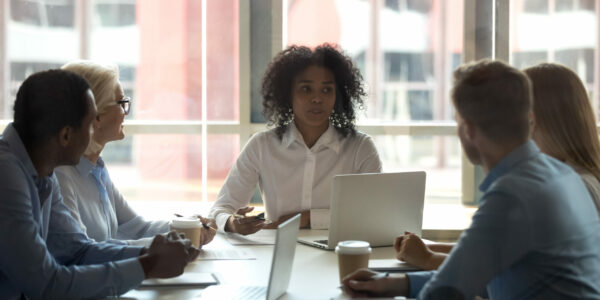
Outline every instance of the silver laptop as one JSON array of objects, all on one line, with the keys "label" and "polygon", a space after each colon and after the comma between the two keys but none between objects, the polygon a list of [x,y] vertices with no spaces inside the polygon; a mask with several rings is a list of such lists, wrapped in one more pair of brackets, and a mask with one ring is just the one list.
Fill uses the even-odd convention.
[{"label": "silver laptop", "polygon": [[230,299],[251,299],[272,300],[277,299],[283,295],[287,290],[291,275],[300,222],[300,213],[298,215],[279,225],[277,229],[276,237],[268,285],[267,287],[261,286],[244,286],[216,285],[208,287],[202,292],[201,299],[217,299],[221,300]]},{"label": "silver laptop", "polygon": [[350,240],[361,240],[368,241],[372,247],[393,245],[394,238],[408,231],[421,235],[426,175],[422,170],[415,172],[387,173],[338,175],[333,178],[330,209],[330,220],[328,236],[307,236],[299,238],[299,242],[324,249],[333,250],[339,241]]}]

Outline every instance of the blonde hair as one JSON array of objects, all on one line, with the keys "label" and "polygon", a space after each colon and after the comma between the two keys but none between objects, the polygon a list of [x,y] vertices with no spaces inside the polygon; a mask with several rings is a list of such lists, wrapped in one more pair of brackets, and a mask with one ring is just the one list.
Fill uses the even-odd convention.
[{"label": "blonde hair", "polygon": [[600,180],[600,141],[598,135],[594,113],[586,90],[580,78],[570,69],[562,65],[550,63],[545,63],[523,70],[529,77],[533,86],[534,100],[533,111],[536,122],[536,129],[541,133],[542,143],[549,148],[550,155],[586,170]]},{"label": "blonde hair", "polygon": [[[73,72],[81,76],[87,81],[94,96],[98,114],[104,113],[108,107],[114,104],[115,90],[117,88],[119,79],[119,70],[117,65],[111,64],[105,64],[82,60],[70,62],[62,66],[61,69]],[[103,147],[95,141],[92,136],[90,142],[84,154],[89,154],[97,152]]]}]

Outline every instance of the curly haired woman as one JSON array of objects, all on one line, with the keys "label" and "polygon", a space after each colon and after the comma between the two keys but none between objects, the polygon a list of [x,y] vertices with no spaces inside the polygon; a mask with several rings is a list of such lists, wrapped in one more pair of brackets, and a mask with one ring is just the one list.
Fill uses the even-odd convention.
[{"label": "curly haired woman", "polygon": [[[251,234],[263,228],[273,228],[297,213],[302,213],[301,228],[328,229],[330,192],[333,176],[339,174],[366,173],[381,172],[381,162],[371,137],[355,130],[356,109],[363,106],[363,98],[366,94],[362,86],[362,77],[350,58],[330,44],[324,44],[313,50],[300,46],[291,46],[279,53],[268,66],[262,82],[263,114],[273,128],[256,134],[247,143],[230,172],[211,211],[211,216],[216,219],[219,230],[244,234]],[[260,219],[243,216],[253,208],[247,207],[258,182],[261,190],[267,217],[274,222],[267,225]]]}]

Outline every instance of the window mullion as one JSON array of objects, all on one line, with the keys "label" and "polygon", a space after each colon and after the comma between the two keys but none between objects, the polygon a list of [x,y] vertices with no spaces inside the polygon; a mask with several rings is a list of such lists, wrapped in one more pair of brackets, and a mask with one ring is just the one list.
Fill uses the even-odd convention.
[{"label": "window mullion", "polygon": [[240,149],[245,145],[252,133],[250,128],[251,122],[251,82],[250,78],[251,74],[250,64],[251,58],[250,51],[251,24],[250,1],[243,1],[239,1],[239,46],[239,97],[238,101],[239,109],[239,120],[240,128],[239,135]]},{"label": "window mullion", "polygon": [[82,0],[78,1],[75,1],[75,19],[76,29],[78,33],[79,39],[79,55],[81,59],[90,59],[90,42],[91,30],[92,10],[92,5],[91,0]]},{"label": "window mullion", "polygon": [[10,1],[0,1],[0,95],[1,99],[4,99],[3,104],[3,111],[2,118],[7,118],[11,115],[10,111],[9,90],[8,92],[9,87],[8,83],[9,75],[9,67],[7,59],[7,35],[6,37],[9,19]]},{"label": "window mullion", "polygon": [[206,18],[207,16],[206,8],[207,10],[207,0],[202,0],[201,17],[202,21],[201,44],[201,80],[202,84],[201,89],[201,104],[202,110],[201,119],[201,150],[202,152],[201,157],[202,195],[202,202],[207,202],[208,200],[207,192],[208,186],[208,168],[207,164],[208,160],[207,155],[208,155],[207,134],[207,64],[207,35],[207,29],[206,31],[207,22]]}]

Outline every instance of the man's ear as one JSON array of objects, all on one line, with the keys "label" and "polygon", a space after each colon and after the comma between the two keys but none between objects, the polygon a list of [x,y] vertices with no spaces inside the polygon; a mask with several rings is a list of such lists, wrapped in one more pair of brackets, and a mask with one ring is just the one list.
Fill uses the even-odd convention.
[{"label": "man's ear", "polygon": [[69,144],[73,134],[73,128],[69,126],[64,126],[59,132],[58,139],[59,143],[62,147],[66,147]]},{"label": "man's ear", "polygon": [[468,120],[464,119],[463,120],[464,124],[465,132],[466,137],[471,141],[473,141],[477,136],[477,129],[474,123]]}]

